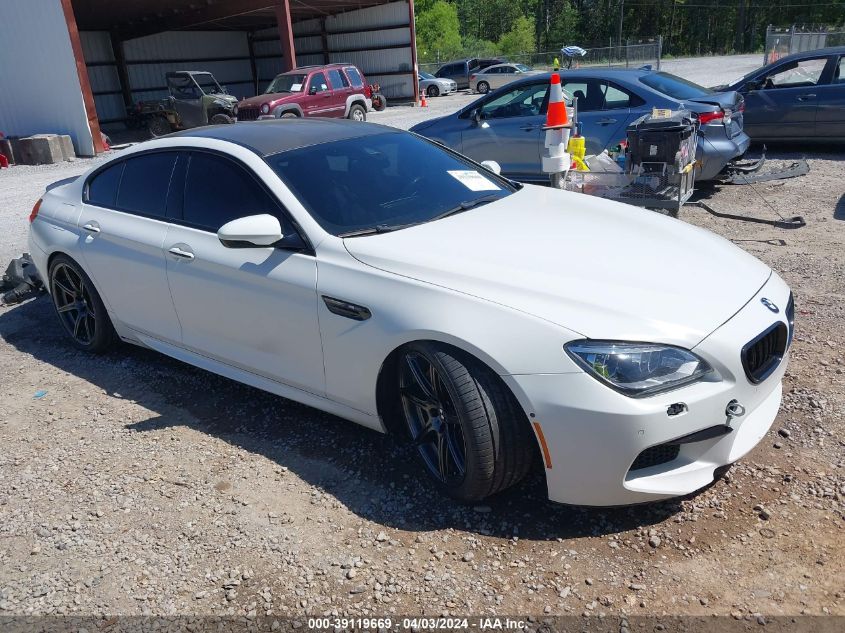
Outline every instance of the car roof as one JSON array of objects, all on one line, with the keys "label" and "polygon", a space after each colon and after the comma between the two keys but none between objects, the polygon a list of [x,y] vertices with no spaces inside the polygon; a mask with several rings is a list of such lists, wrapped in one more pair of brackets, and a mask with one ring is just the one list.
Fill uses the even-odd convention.
[{"label": "car roof", "polygon": [[785,61],[798,60],[814,57],[833,55],[845,55],[845,46],[840,46],[836,47],[830,47],[800,52],[785,56],[772,63],[781,63]]},{"label": "car roof", "polygon": [[505,66],[515,66],[520,64],[516,62],[502,62],[487,67],[480,72],[484,72],[490,69]]},{"label": "car roof", "polygon": [[348,119],[293,118],[248,122],[240,122],[233,124],[197,127],[171,134],[166,138],[180,137],[216,139],[233,143],[244,147],[263,157],[298,148],[336,141],[371,136],[391,132],[400,132],[396,128],[370,123],[347,120]]}]

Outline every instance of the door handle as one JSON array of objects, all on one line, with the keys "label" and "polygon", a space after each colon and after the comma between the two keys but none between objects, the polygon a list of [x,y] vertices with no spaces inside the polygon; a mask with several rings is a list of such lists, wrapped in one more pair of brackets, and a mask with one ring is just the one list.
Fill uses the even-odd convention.
[{"label": "door handle", "polygon": [[814,99],[818,96],[815,94],[806,94],[798,96],[798,100],[801,101],[805,101],[807,100]]},{"label": "door handle", "polygon": [[170,248],[168,252],[175,256],[183,259],[190,260],[194,259],[195,255],[191,251],[183,249],[178,246],[173,246],[175,247]]},{"label": "door handle", "polygon": [[616,123],[618,121],[615,119],[610,118],[606,118],[598,121],[597,122],[598,125],[600,125],[604,126]]},{"label": "door handle", "polygon": [[524,131],[532,131],[537,129],[537,126],[531,125],[524,125],[526,126],[521,126],[520,129]]},{"label": "door handle", "polygon": [[91,221],[83,225],[82,228],[92,234],[97,234],[101,232],[99,224],[95,221]]}]

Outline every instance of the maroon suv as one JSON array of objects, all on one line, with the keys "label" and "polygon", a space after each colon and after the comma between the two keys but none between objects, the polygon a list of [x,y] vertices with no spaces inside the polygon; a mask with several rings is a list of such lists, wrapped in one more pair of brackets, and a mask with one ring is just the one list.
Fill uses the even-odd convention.
[{"label": "maroon suv", "polygon": [[330,64],[326,65],[301,67],[276,76],[264,93],[241,101],[237,104],[235,111],[238,121],[250,121],[258,119],[288,117],[343,117],[360,121],[366,120],[366,114],[372,106],[372,91],[360,70],[350,64]]}]

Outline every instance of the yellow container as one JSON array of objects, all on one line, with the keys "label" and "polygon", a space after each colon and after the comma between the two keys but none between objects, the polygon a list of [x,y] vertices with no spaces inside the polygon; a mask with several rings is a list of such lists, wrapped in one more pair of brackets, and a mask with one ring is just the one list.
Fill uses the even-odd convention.
[{"label": "yellow container", "polygon": [[583,161],[586,154],[585,138],[582,136],[571,136],[567,146],[567,150],[573,157]]}]

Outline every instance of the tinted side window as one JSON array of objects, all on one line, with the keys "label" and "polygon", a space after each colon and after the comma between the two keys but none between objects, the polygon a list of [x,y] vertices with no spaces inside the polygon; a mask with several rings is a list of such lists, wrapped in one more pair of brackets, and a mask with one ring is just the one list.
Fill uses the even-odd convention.
[{"label": "tinted side window", "polygon": [[154,217],[166,217],[166,201],[172,172],[177,156],[176,152],[164,152],[147,154],[126,160],[124,169],[117,197],[117,208],[131,212]]},{"label": "tinted side window", "polygon": [[101,172],[92,179],[88,186],[88,202],[98,206],[109,207],[113,207],[116,201],[118,188],[125,163],[121,162]]},{"label": "tinted side window", "polygon": [[534,116],[541,114],[549,87],[549,83],[538,83],[536,84],[522,85],[497,96],[486,103],[481,108],[481,116],[486,119]]},{"label": "tinted side window", "polygon": [[183,208],[183,221],[195,227],[215,232],[227,222],[242,217],[267,213],[281,218],[278,206],[250,174],[238,165],[227,159],[207,153],[195,152],[191,156],[187,172]]},{"label": "tinted side window", "polygon": [[607,84],[601,81],[590,79],[576,81],[565,81],[564,86],[565,90],[578,99],[578,108],[580,112],[587,112],[600,110],[603,108]]},{"label": "tinted side window", "polygon": [[612,84],[608,84],[605,95],[605,109],[627,108],[636,107],[643,105],[644,101],[636,95],[621,87]]},{"label": "tinted side window", "polygon": [[309,87],[309,91],[316,89],[317,93],[329,90],[329,89],[325,75],[322,73],[316,73],[311,76]]},{"label": "tinted side window", "polygon": [[349,86],[349,83],[340,71],[336,69],[332,69],[328,71],[328,73],[330,82],[333,89],[340,89]]},{"label": "tinted side window", "polygon": [[363,86],[363,81],[361,76],[357,69],[352,67],[348,67],[344,69],[353,87],[359,88]]}]

